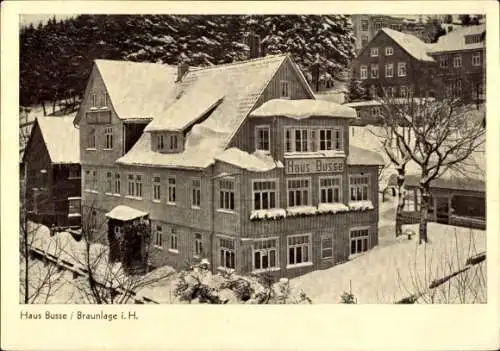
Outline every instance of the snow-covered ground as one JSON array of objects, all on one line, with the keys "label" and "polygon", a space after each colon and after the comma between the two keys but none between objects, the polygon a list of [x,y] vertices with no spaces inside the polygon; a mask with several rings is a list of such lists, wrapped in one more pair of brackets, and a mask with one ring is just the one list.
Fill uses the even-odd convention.
[{"label": "snow-covered ground", "polygon": [[394,303],[413,294],[423,293],[418,302],[425,303],[459,303],[486,302],[486,266],[484,262],[475,266],[451,279],[446,283],[434,289],[427,289],[433,281],[451,274],[465,267],[467,258],[486,251],[486,231],[462,228],[433,223],[429,223],[428,228],[429,243],[418,245],[418,225],[404,225],[404,230],[413,230],[416,234],[410,241],[406,235],[395,239],[394,232],[394,201],[391,197],[390,201],[381,203],[381,212],[379,245],[373,249],[362,254],[345,263],[330,268],[309,273],[291,280],[291,287],[303,289],[314,303],[339,303],[342,293],[351,291],[359,303]]}]

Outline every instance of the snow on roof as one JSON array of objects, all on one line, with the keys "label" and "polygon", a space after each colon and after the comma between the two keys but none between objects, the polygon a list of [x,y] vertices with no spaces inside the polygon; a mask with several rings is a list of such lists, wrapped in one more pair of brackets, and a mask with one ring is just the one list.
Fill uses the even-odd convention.
[{"label": "snow on roof", "polygon": [[483,40],[479,42],[474,43],[466,44],[465,37],[469,35],[480,35],[486,32],[486,24],[481,24],[479,25],[475,25],[467,26],[455,29],[447,34],[439,37],[438,42],[433,45],[432,46],[430,54],[435,53],[449,51],[455,51],[476,49],[485,48],[485,41]]},{"label": "snow on roof", "polygon": [[304,119],[314,116],[342,118],[358,118],[355,110],[349,107],[332,102],[323,100],[305,99],[298,100],[274,99],[266,102],[250,113],[250,117],[260,117],[283,116],[296,119]]},{"label": "snow on roof", "polygon": [[95,64],[102,77],[114,109],[120,119],[151,119],[163,113],[166,109],[174,100],[177,95],[175,80],[177,79],[177,67],[154,63],[142,63],[127,61],[101,60],[95,60]]},{"label": "snow on roof", "polygon": [[[358,107],[381,106],[384,102],[382,98],[381,100],[372,100],[358,101],[346,103],[343,105],[355,108]],[[402,97],[404,98],[392,98],[386,102],[388,104],[407,104],[410,102],[409,98]],[[427,102],[431,102],[435,99],[431,97],[426,97],[422,98],[418,97],[413,97],[413,103],[419,104]]]},{"label": "snow on roof", "polygon": [[266,172],[276,168],[282,168],[283,164],[279,161],[275,161],[271,156],[256,152],[254,154],[250,154],[237,148],[233,147],[224,151],[220,154],[215,157],[216,160],[228,163],[236,166],[240,168],[255,172]]},{"label": "snow on roof", "polygon": [[73,125],[74,115],[60,117],[37,117],[37,122],[39,126],[45,143],[51,159],[52,163],[59,164],[80,163],[80,155],[79,130]]},{"label": "snow on roof", "polygon": [[123,205],[119,205],[115,207],[110,211],[111,212],[106,213],[106,217],[115,219],[123,221],[127,221],[143,217],[147,215],[148,215],[148,213]]},{"label": "snow on roof", "polygon": [[358,147],[349,144],[349,155],[347,159],[347,165],[372,165],[376,166],[380,165],[381,166],[385,164],[383,157],[377,152]]},{"label": "snow on roof", "polygon": [[429,54],[428,56],[429,46],[414,35],[402,33],[398,31],[387,28],[380,29],[412,56],[418,60],[422,61],[426,61],[433,62],[434,60]]},{"label": "snow on roof", "polygon": [[224,94],[219,87],[214,86],[206,90],[206,86],[200,86],[206,83],[202,80],[196,83],[185,93],[161,114],[153,119],[144,130],[148,132],[164,130],[173,131],[181,131],[198,120],[222,101]]},{"label": "snow on roof", "polygon": [[368,100],[364,101],[359,101],[346,103],[343,105],[354,108],[357,107],[377,106],[381,106],[381,102],[376,100]]},{"label": "snow on roof", "polygon": [[143,133],[137,142],[126,155],[117,160],[117,163],[135,165],[145,165],[163,167],[192,168],[205,168],[214,162],[214,157],[222,152],[243,121],[279,68],[287,60],[288,55],[275,55],[247,61],[190,70],[178,86],[179,92],[183,91],[187,94],[192,87],[193,91],[209,91],[215,86],[220,88],[219,92],[224,93],[224,98],[207,119],[197,125],[187,134],[184,152],[166,154],[150,150],[150,133]]}]

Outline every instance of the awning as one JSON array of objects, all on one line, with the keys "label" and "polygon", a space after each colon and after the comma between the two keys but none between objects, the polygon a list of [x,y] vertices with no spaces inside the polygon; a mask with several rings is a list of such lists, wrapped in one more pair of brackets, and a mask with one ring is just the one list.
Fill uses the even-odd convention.
[{"label": "awning", "polygon": [[109,212],[106,215],[106,217],[115,219],[123,221],[128,221],[143,217],[148,215],[148,213],[123,205],[118,205]]}]

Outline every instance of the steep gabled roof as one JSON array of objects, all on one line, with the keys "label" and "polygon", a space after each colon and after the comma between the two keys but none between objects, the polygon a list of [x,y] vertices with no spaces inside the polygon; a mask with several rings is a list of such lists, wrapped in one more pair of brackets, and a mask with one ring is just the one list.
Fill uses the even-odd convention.
[{"label": "steep gabled roof", "polygon": [[[55,164],[63,164],[80,163],[80,155],[79,132],[77,128],[73,125],[74,115],[69,116],[59,117],[37,117],[36,123],[39,127],[51,160]],[[30,151],[26,150],[25,154]],[[32,129],[32,133],[35,129],[35,128]]]},{"label": "steep gabled roof", "polygon": [[[204,68],[197,68],[190,70],[180,83],[175,84],[181,99],[183,94],[194,94],[198,91],[216,91],[224,97],[207,118],[193,127],[186,137],[184,152],[168,154],[152,151],[150,146],[151,140],[150,133],[143,133],[137,142],[126,155],[117,160],[117,163],[131,165],[145,165],[163,167],[194,168],[205,168],[214,162],[216,156],[224,150],[258,100],[264,90],[282,65],[289,60],[288,55],[276,55],[247,61]],[[157,124],[154,120],[151,124]]]},{"label": "steep gabled roof", "polygon": [[486,32],[486,27],[485,23],[480,25],[475,25],[463,27],[452,31],[445,35],[439,37],[438,42],[433,45],[430,52],[431,54],[434,53],[450,51],[459,51],[477,49],[485,48],[485,40],[475,43],[466,44],[465,37],[469,35],[480,35]]},{"label": "steep gabled roof", "polygon": [[263,117],[282,116],[295,119],[306,119],[313,116],[340,118],[345,118],[349,119],[353,118],[357,118],[356,111],[350,107],[332,102],[324,100],[303,99],[297,100],[273,99],[266,102],[250,113],[250,116],[254,118]]},{"label": "steep gabled roof", "polygon": [[406,34],[392,29],[387,28],[383,28],[379,31],[384,33],[388,36],[410,55],[416,59],[420,61],[434,62],[434,60],[428,53],[430,46],[415,36],[410,34]]}]

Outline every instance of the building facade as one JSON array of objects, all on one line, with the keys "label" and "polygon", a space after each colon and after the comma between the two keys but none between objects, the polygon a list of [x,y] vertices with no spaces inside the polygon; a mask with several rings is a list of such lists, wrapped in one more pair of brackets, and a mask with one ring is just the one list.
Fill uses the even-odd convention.
[{"label": "building facade", "polygon": [[286,54],[202,69],[115,61],[96,61],[86,91],[86,95],[76,119],[81,135],[80,147],[82,164],[84,217],[102,225],[96,232],[105,233],[97,239],[114,246],[113,241],[122,236],[127,222],[146,218],[151,236],[148,259],[152,266],[170,265],[180,269],[204,258],[210,260],[212,269],[231,269],[243,274],[266,272],[287,277],[330,266],[348,259],[350,255],[368,250],[378,243],[378,191],[377,176],[381,156],[366,150],[349,147],[348,122],[357,115],[353,109],[329,102],[315,100],[313,93],[297,66]]},{"label": "building facade", "polygon": [[79,134],[73,124],[73,116],[68,117],[38,117],[34,124],[23,155],[23,162],[25,169],[24,192],[21,196],[21,203],[25,203],[25,207],[28,212],[28,218],[48,226],[67,227],[79,227],[81,223],[81,171],[79,161]]}]

